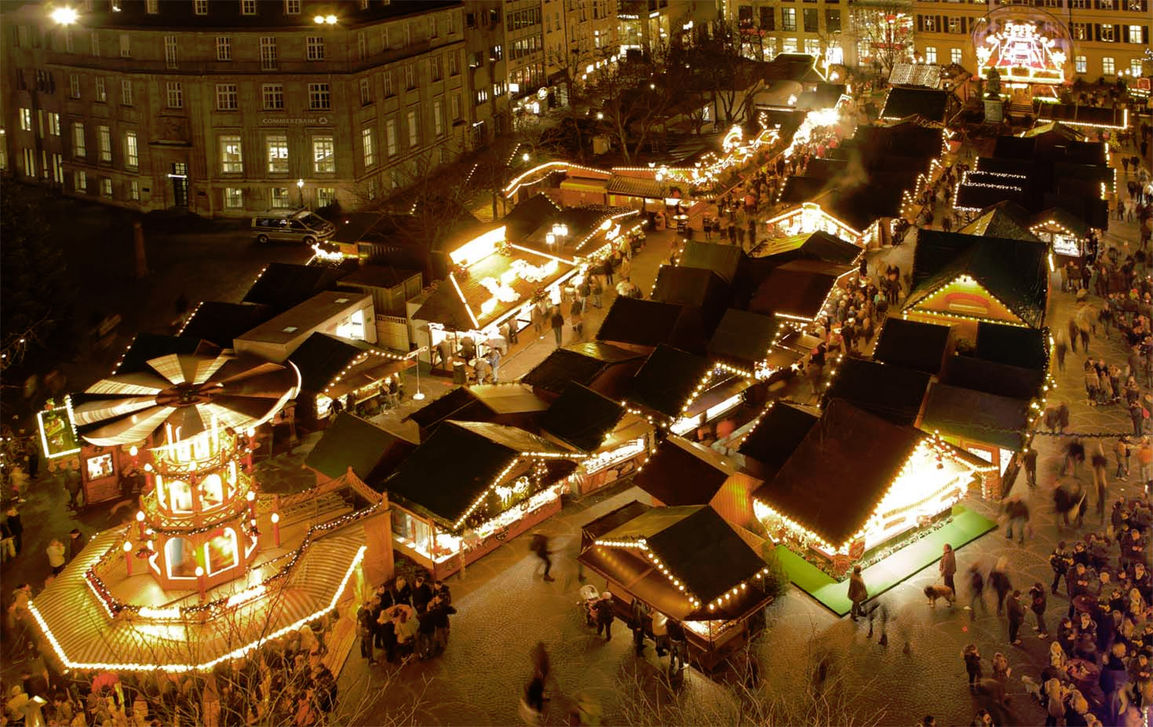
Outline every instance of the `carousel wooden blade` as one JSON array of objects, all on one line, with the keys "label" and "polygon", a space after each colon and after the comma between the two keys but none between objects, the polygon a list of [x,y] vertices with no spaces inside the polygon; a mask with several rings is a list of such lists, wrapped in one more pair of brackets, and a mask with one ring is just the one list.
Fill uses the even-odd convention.
[{"label": "carousel wooden blade", "polygon": [[231,360],[230,356],[218,355],[211,358],[201,357],[197,357],[196,369],[191,378],[192,382],[196,384],[203,384],[216,374],[223,366]]},{"label": "carousel wooden blade", "polygon": [[229,420],[235,420],[238,416],[244,419],[243,425],[229,424],[234,427],[239,426],[243,427],[254,426],[270,417],[277,409],[276,402],[265,398],[221,395],[212,398],[211,402],[207,404],[208,410],[223,420],[226,416]]},{"label": "carousel wooden blade", "polygon": [[106,397],[74,405],[73,410],[74,419],[77,425],[85,425],[113,419],[157,405],[155,396],[134,396],[130,397]]},{"label": "carousel wooden blade", "polygon": [[285,392],[294,389],[296,385],[296,376],[295,371],[282,367],[277,367],[277,369],[253,376],[247,376],[240,378],[233,378],[223,382],[222,394],[229,395],[277,399],[283,396]]},{"label": "carousel wooden blade", "polygon": [[190,438],[207,430],[211,426],[209,418],[205,416],[198,406],[183,406],[178,408],[168,417],[167,424],[172,427],[173,436],[176,441]]},{"label": "carousel wooden blade", "polygon": [[147,364],[159,374],[173,384],[189,383],[190,379],[186,375],[185,367],[182,360],[186,357],[177,354],[169,354],[148,360]]},{"label": "carousel wooden blade", "polygon": [[170,382],[156,375],[145,372],[134,372],[101,379],[85,390],[85,394],[132,395],[138,395],[155,394],[171,386]]},{"label": "carousel wooden blade", "polygon": [[84,439],[99,446],[114,446],[131,444],[142,441],[165,422],[174,409],[170,407],[155,406],[156,407],[129,415],[117,420],[84,431],[80,434]]},{"label": "carousel wooden blade", "polygon": [[225,366],[220,368],[212,378],[213,382],[226,383],[264,375],[273,372],[285,370],[285,365],[265,361],[249,356],[245,356],[230,360]]}]

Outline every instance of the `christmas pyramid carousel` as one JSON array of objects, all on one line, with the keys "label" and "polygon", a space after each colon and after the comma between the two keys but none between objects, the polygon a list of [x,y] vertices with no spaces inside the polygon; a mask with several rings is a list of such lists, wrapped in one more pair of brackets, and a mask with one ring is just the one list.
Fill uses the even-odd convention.
[{"label": "christmas pyramid carousel", "polygon": [[[72,399],[78,434],[95,445],[125,448],[145,471],[146,482],[133,523],[101,532],[29,606],[55,656],[70,669],[184,672],[209,669],[226,660],[242,657],[265,642],[294,630],[335,609],[363,558],[365,537],[362,518],[376,508],[318,507],[314,490],[283,498],[262,496],[251,473],[255,428],[271,419],[297,392],[300,377],[295,367],[228,355],[214,357],[174,354],[148,360],[150,370],[110,376]],[[293,522],[294,503],[312,501],[307,521]]]}]

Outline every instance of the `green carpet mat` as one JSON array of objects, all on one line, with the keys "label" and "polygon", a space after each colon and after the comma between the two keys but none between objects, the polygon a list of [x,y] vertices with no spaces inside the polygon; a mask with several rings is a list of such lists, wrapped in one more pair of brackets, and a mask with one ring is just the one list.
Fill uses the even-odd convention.
[{"label": "green carpet mat", "polygon": [[[997,527],[997,523],[959,505],[954,507],[951,521],[864,570],[862,574],[871,598],[880,595],[938,560],[947,541],[955,550]],[[777,546],[776,552],[785,571],[793,583],[839,616],[847,615],[851,609],[851,603],[847,596],[848,579],[839,583],[818,568],[783,546]]]}]

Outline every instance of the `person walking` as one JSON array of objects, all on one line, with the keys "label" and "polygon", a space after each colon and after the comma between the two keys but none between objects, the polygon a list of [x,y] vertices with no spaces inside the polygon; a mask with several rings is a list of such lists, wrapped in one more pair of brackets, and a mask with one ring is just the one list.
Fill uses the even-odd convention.
[{"label": "person walking", "polygon": [[597,635],[605,634],[606,642],[612,640],[611,629],[615,614],[614,613],[613,597],[611,592],[605,591],[593,606],[596,618],[597,630]]},{"label": "person walking", "polygon": [[1025,619],[1025,610],[1020,600],[1021,594],[1019,590],[1013,590],[1006,602],[1006,613],[1008,620],[1008,639],[1011,644],[1017,646],[1021,645],[1022,641],[1019,637],[1019,630]]},{"label": "person walking", "polygon": [[550,319],[550,325],[554,334],[557,348],[562,344],[563,336],[564,318],[559,308],[554,306]]},{"label": "person walking", "polygon": [[1025,449],[1023,456],[1023,463],[1026,474],[1028,487],[1035,488],[1037,484],[1036,476],[1037,472],[1037,463],[1038,453],[1031,445]]},{"label": "person walking", "polygon": [[21,517],[17,507],[14,503],[6,512],[6,521],[9,533],[13,540],[13,546],[16,554],[19,555],[22,549],[22,537],[23,529]]},{"label": "person walking", "polygon": [[1023,544],[1025,535],[1025,528],[1029,519],[1029,511],[1027,506],[1019,496],[1013,495],[1006,499],[1003,508],[1007,519],[1006,523],[1005,538],[1011,540],[1013,536],[1014,526],[1016,526],[1018,542]]},{"label": "person walking", "polygon": [[939,571],[945,585],[956,594],[956,588],[954,578],[957,568],[955,554],[950,544],[947,543],[943,545],[943,553],[939,563]]},{"label": "person walking", "polygon": [[366,600],[362,605],[357,614],[357,634],[360,639],[360,649],[362,658],[366,659],[369,665],[373,665],[377,663],[374,657],[374,640],[375,636],[374,605],[372,600]]},{"label": "person walking", "polygon": [[965,646],[961,654],[968,677],[969,687],[970,691],[974,691],[978,681],[982,676],[982,670],[981,657],[978,648],[975,644],[971,643]]},{"label": "person walking", "polygon": [[979,602],[984,612],[987,613],[987,607],[984,600],[983,595],[985,584],[985,580],[978,564],[974,563],[969,568],[969,579],[970,603],[964,609],[970,611],[971,620],[976,617],[974,604]]},{"label": "person walking", "polygon": [[680,673],[686,665],[687,649],[687,637],[683,625],[678,621],[671,619],[666,624],[669,644],[669,656],[668,673],[670,677]]},{"label": "person walking", "polygon": [[584,305],[580,299],[574,299],[570,309],[571,319],[571,324],[575,341],[583,340],[583,315]]},{"label": "person walking", "polygon": [[79,529],[73,528],[69,534],[69,538],[67,542],[67,560],[70,561],[78,555],[83,549],[86,543],[86,539]]},{"label": "person walking", "polygon": [[66,563],[66,549],[63,543],[58,539],[52,539],[46,549],[46,553],[53,576],[60,574],[64,568]]},{"label": "person walking", "polygon": [[868,598],[868,591],[862,575],[860,566],[854,566],[848,588],[848,597],[852,603],[850,615],[852,620],[856,621],[858,617],[864,615],[862,605]]},{"label": "person walking", "polygon": [[1091,456],[1091,469],[1096,497],[1096,510],[1101,522],[1105,521],[1105,509],[1107,493],[1107,460],[1102,445],[1098,443],[1097,451]]},{"label": "person walking", "polygon": [[1007,571],[1008,565],[1008,559],[1002,555],[997,561],[990,573],[989,578],[989,584],[995,591],[997,598],[997,615],[1001,616],[1005,603],[1006,597],[1012,589]]},{"label": "person walking", "polygon": [[1030,589],[1029,593],[1030,603],[1030,609],[1034,614],[1038,625],[1033,629],[1038,632],[1038,637],[1043,639],[1048,637],[1048,632],[1044,619],[1044,615],[1047,605],[1047,598],[1044,586],[1041,582],[1036,582]]},{"label": "person walking", "polygon": [[549,548],[549,540],[547,536],[541,533],[537,533],[532,536],[530,543],[530,549],[544,565],[544,571],[543,580],[547,582],[551,582],[555,580],[550,574],[552,564],[550,556],[551,552]]}]

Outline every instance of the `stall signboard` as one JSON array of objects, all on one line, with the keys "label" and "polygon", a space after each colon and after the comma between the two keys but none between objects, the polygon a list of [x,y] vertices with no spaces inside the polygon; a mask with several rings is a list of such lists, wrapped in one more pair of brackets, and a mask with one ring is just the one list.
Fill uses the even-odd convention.
[{"label": "stall signboard", "polygon": [[37,413],[37,422],[42,448],[46,459],[55,459],[76,454],[80,451],[81,447],[75,429],[70,407],[66,406],[59,406],[45,409]]}]

